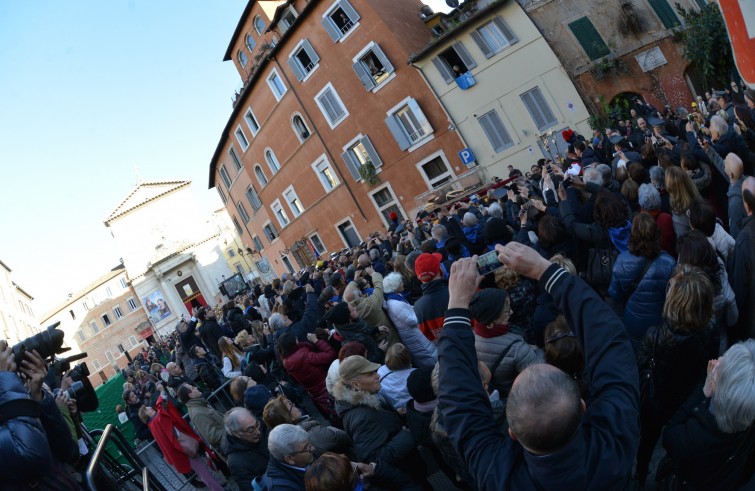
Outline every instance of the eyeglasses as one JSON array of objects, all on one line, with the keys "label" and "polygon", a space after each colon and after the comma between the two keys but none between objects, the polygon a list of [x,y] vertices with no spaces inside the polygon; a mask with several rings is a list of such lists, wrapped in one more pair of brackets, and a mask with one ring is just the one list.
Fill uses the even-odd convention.
[{"label": "eyeglasses", "polygon": [[286,405],[287,403],[287,409],[289,413],[289,416],[292,412],[292,408],[293,409],[295,405],[292,401],[288,400],[287,399]]},{"label": "eyeglasses", "polygon": [[249,433],[253,433],[260,430],[261,425],[259,421],[257,421],[256,424],[243,429],[243,431]]},{"label": "eyeglasses", "polygon": [[307,442],[304,450],[297,451],[290,454],[288,455],[296,455],[302,453],[312,453],[314,449],[313,445],[311,443]]}]

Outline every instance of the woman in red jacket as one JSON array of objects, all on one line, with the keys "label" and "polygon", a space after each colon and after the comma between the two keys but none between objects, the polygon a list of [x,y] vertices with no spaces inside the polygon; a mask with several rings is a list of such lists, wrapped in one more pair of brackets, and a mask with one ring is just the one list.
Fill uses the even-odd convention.
[{"label": "woman in red jacket", "polygon": [[[213,491],[223,491],[223,487],[217,480],[200,456],[207,450],[204,443],[183,418],[177,408],[167,401],[160,397],[155,405],[157,410],[147,406],[142,406],[139,411],[139,417],[149,428],[161,450],[167,463],[171,465],[179,472],[186,475],[193,469],[196,473],[199,479]],[[191,483],[196,486],[200,484],[196,482]]]},{"label": "woman in red jacket", "polygon": [[318,410],[325,418],[330,418],[330,396],[326,389],[325,379],[331,362],[337,357],[336,351],[323,339],[318,339],[316,335],[312,333],[306,334],[309,342],[299,343],[294,335],[285,332],[278,340],[279,353],[283,361],[283,365],[290,376],[308,392]]}]

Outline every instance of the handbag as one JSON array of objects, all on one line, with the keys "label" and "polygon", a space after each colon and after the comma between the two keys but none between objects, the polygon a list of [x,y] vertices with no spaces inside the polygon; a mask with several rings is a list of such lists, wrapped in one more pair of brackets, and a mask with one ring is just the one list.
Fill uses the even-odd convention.
[{"label": "handbag", "polygon": [[588,249],[588,260],[585,280],[601,295],[606,293],[610,284],[613,272],[613,268],[619,251],[612,247],[609,239],[608,247],[596,247]]},{"label": "handbag", "polygon": [[174,432],[177,440],[183,451],[189,458],[193,458],[197,455],[199,448],[199,441],[193,438],[188,435],[183,433],[174,427]]}]

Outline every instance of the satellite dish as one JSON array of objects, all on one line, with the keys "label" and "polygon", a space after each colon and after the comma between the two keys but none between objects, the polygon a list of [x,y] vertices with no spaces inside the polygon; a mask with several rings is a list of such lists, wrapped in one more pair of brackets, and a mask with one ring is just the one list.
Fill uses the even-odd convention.
[{"label": "satellite dish", "polygon": [[459,5],[459,1],[457,0],[446,0],[446,4],[450,7],[453,8],[457,8]]}]

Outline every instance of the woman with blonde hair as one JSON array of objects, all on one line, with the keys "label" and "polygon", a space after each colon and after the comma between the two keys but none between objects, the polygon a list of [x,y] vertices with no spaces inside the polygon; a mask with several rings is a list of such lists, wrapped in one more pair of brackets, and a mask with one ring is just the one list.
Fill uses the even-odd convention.
[{"label": "woman with blonde hair", "polygon": [[230,338],[224,336],[220,338],[218,343],[220,351],[222,355],[222,369],[223,375],[227,378],[231,378],[236,377],[242,374],[244,356],[242,352],[235,346]]},{"label": "woman with blonde hair", "polygon": [[679,167],[673,166],[666,169],[665,174],[665,185],[669,195],[669,199],[672,215],[674,230],[677,240],[690,230],[689,217],[687,213],[690,207],[695,200],[700,199],[700,195],[697,188],[694,184],[687,172]]}]

